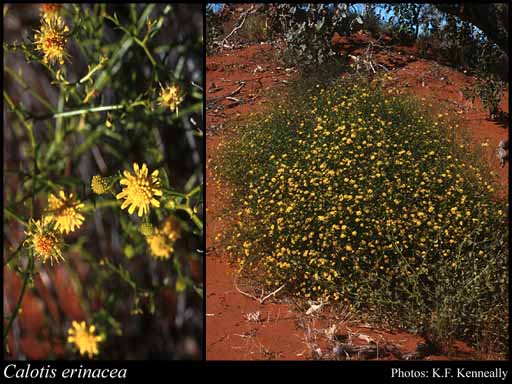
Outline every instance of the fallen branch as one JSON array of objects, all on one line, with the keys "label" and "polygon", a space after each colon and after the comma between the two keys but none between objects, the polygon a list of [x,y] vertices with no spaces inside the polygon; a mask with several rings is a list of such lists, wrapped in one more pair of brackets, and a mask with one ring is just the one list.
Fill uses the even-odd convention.
[{"label": "fallen branch", "polygon": [[277,289],[261,299],[260,303],[262,303],[266,300],[272,296],[274,296],[283,289],[284,289],[285,285],[283,285]]},{"label": "fallen branch", "polygon": [[266,300],[272,296],[274,296],[283,289],[284,289],[285,285],[283,285],[269,294],[265,296],[263,296],[263,290],[259,298],[255,296],[241,290],[238,286],[238,279],[240,276],[243,269],[243,266],[242,268],[236,276],[234,280],[234,286],[237,291],[241,294],[257,301],[261,304],[263,304]]},{"label": "fallen branch", "polygon": [[254,300],[259,301],[259,300],[257,297],[250,294],[241,290],[238,286],[238,284],[237,282],[241,272],[241,270],[236,276],[234,280],[234,286],[237,291],[241,294]]},{"label": "fallen branch", "polygon": [[228,39],[238,30],[242,27],[249,13],[253,10],[254,10],[254,5],[252,5],[251,8],[250,8],[239,17],[244,19],[242,21],[242,22],[231,31],[222,41],[220,45],[222,46],[220,47],[224,47]]},{"label": "fallen branch", "polygon": [[241,82],[239,87],[230,93],[226,95],[220,96],[214,98],[208,99],[208,102],[213,102],[218,100],[227,98],[231,97],[240,92],[244,85],[245,87],[245,82]]}]

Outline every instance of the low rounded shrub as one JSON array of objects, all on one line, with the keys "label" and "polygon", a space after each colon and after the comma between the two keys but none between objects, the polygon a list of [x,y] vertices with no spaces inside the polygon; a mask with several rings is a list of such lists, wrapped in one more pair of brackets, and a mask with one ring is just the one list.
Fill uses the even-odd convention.
[{"label": "low rounded shrub", "polygon": [[231,188],[234,210],[233,227],[224,233],[222,241],[243,272],[273,290],[283,285],[290,294],[303,298],[344,303],[380,322],[430,335],[432,339],[441,342],[455,337],[475,343],[483,342],[503,351],[508,339],[507,298],[508,287],[507,268],[508,249],[505,202],[496,201],[493,175],[469,153],[467,145],[455,133],[455,122],[449,120],[447,114],[432,113],[418,101],[378,82],[355,84],[341,81],[326,88],[320,84],[293,92],[264,115],[253,116],[247,125],[241,126],[223,146],[216,160],[216,173]]}]

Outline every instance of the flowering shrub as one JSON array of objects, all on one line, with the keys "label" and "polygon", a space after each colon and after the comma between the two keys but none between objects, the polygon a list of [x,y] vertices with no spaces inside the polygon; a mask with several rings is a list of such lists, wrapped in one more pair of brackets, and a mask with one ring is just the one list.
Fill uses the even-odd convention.
[{"label": "flowering shrub", "polygon": [[[4,22],[22,28],[10,29],[4,46],[5,179],[4,212],[4,275],[21,286],[19,291],[8,291],[4,324],[4,342],[8,349],[8,358],[36,357],[24,342],[38,342],[48,354],[37,357],[118,359],[129,358],[199,358],[202,335],[202,248],[203,230],[202,207],[202,59],[202,5],[131,4],[127,5],[83,4],[43,4],[27,6],[25,13],[20,5],[5,5]],[[27,306],[34,301],[45,303],[41,307],[43,326],[28,330],[22,326],[38,316]],[[57,292],[59,299],[53,302],[41,287]],[[68,277],[66,291],[57,281],[63,272]]]},{"label": "flowering shrub", "polygon": [[222,241],[243,272],[272,291],[283,285],[290,294],[302,298],[347,305],[373,320],[419,332],[440,343],[456,338],[505,351],[508,338],[507,261],[508,256],[506,203],[495,199],[495,184],[489,171],[469,154],[467,144],[454,133],[456,122],[449,120],[447,114],[437,113],[433,117],[425,106],[378,81],[361,83],[339,82],[332,86],[297,87],[286,99],[264,115],[254,116],[247,125],[239,127],[219,151],[217,173],[232,189],[234,217],[232,228],[221,236]]}]

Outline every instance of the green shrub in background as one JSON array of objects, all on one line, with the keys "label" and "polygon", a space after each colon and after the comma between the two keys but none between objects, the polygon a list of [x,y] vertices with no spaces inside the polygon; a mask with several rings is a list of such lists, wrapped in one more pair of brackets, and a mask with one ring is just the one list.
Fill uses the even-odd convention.
[{"label": "green shrub in background", "polygon": [[[58,324],[48,321],[47,326],[67,347],[61,358],[81,355],[103,359],[146,358],[172,359],[201,357],[199,347],[202,342],[202,282],[193,277],[191,265],[201,269],[203,228],[202,209],[202,151],[203,63],[202,14],[200,5],[131,4],[127,5],[86,4],[44,4],[23,9],[21,5],[4,5],[4,21],[13,25],[21,21],[31,23],[30,12],[41,13],[34,27],[25,25],[16,33],[10,33],[4,42],[4,137],[6,141],[4,213],[5,254],[4,268],[17,274],[23,283],[20,295],[6,313],[4,324],[4,342],[8,349],[8,357],[16,358],[21,352],[11,350],[17,336],[12,330],[19,316],[24,294],[30,290],[35,295],[34,282],[41,274],[63,266],[79,287],[80,305],[86,314],[84,319],[65,318]],[[168,296],[177,297],[178,307],[169,309]],[[183,347],[192,343],[196,349]]]},{"label": "green shrub in background", "polygon": [[464,87],[462,91],[465,98],[474,102],[476,98],[480,98],[483,105],[489,113],[489,117],[492,119],[499,117],[500,110],[499,106],[502,96],[506,89],[506,83],[508,76],[508,71],[503,69],[504,62],[508,64],[508,58],[492,43],[488,41],[484,41],[476,57],[477,64],[473,72],[477,80],[471,85]]},{"label": "green shrub in background", "polygon": [[215,44],[222,33],[222,28],[223,14],[214,10],[213,4],[206,4],[206,17],[207,23],[206,38],[206,49],[208,54],[211,54],[217,48],[216,44]]},{"label": "green shrub in background", "polygon": [[[282,32],[286,45],[283,55],[285,62],[290,65],[296,65],[302,72],[310,72],[317,71],[319,66],[324,66],[336,62],[336,53],[332,50],[331,39],[344,20],[349,20],[349,8],[347,4],[322,4],[308,3],[303,5],[293,4],[282,4],[272,5],[266,8],[267,16],[267,25],[271,26],[270,37],[274,34],[276,30]],[[355,15],[348,25],[351,31],[354,23],[362,24],[361,16]]]},{"label": "green shrub in background", "polygon": [[494,175],[469,152],[465,140],[454,136],[456,122],[450,121],[447,114],[434,115],[418,102],[385,85],[385,81],[368,83],[338,82],[330,87],[298,85],[285,104],[281,103],[263,116],[255,116],[224,144],[216,159],[216,173],[233,190],[233,226],[220,237],[244,275],[256,280],[271,291],[284,286],[287,292],[304,300],[317,300],[350,306],[373,321],[418,332],[440,346],[458,338],[484,349],[506,353],[508,340],[508,252],[506,202],[495,200]]}]

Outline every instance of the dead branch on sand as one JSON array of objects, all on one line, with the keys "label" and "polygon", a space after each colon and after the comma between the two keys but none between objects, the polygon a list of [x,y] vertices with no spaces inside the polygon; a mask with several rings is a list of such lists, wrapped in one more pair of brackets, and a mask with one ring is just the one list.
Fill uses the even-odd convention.
[{"label": "dead branch on sand", "polygon": [[237,26],[221,41],[220,46],[222,48],[231,48],[226,43],[229,38],[237,31],[242,27],[249,13],[250,13],[254,10],[255,6],[253,4],[249,9],[240,15],[239,20],[241,20],[241,23]]},{"label": "dead branch on sand", "polygon": [[264,293],[263,288],[261,294],[259,298],[255,296],[241,290],[238,286],[238,280],[240,276],[243,269],[243,266],[242,268],[235,277],[234,282],[234,286],[237,291],[241,294],[245,296],[255,300],[262,304],[268,299],[273,296],[275,297],[275,295],[285,288],[284,284],[272,292],[265,296],[264,297]]}]

